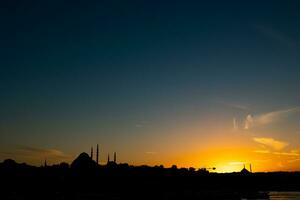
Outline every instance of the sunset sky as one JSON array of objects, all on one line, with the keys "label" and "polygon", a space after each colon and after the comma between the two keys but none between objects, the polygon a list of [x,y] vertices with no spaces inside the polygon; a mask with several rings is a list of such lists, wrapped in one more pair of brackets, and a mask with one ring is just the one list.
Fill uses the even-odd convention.
[{"label": "sunset sky", "polygon": [[0,2],[1,23],[0,42],[0,161],[9,158],[35,165],[41,165],[46,158],[50,165],[64,161],[71,162],[81,151],[89,152],[91,146],[100,145],[100,160],[104,165],[108,153],[118,152],[118,161],[136,165],[163,165],[168,167],[175,163],[178,167],[216,167],[218,172],[240,171],[244,165],[252,164],[254,171],[300,170],[300,1],[208,1],[154,1],[126,1],[122,0],[90,1],[12,1]]}]

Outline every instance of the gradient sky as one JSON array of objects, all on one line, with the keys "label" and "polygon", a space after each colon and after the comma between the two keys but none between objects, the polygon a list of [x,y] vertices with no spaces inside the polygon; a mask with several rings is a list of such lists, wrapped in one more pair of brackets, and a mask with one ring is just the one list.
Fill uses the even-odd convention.
[{"label": "gradient sky", "polygon": [[240,170],[244,164],[252,163],[254,171],[300,170],[300,3],[296,1],[197,1],[127,1],[119,0],[97,1],[5,1],[0,4],[1,21],[0,42],[0,160],[11,158],[39,166],[46,158],[50,164],[66,161],[70,162],[82,151],[89,152],[90,147],[99,143],[101,163],[105,163],[108,153],[118,152],[119,161],[137,165],[145,164],[169,166],[175,164],[181,167],[216,167],[219,172]]}]

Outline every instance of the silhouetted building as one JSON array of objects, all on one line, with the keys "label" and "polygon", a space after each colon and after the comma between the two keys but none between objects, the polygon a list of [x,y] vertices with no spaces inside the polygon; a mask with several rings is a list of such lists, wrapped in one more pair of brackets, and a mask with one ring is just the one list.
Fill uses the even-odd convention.
[{"label": "silhouetted building", "polygon": [[93,158],[93,147],[91,147],[91,153],[90,156],[92,160]]},{"label": "silhouetted building", "polygon": [[18,165],[14,160],[10,159],[5,159],[7,160],[4,160],[2,164],[3,164],[3,167],[8,168],[14,168],[18,166]]},{"label": "silhouetted building", "polygon": [[96,162],[98,165],[99,157],[99,147],[97,143],[96,156]]},{"label": "silhouetted building", "polygon": [[59,165],[60,168],[67,169],[69,168],[69,164],[65,162],[61,162]]},{"label": "silhouetted building", "polygon": [[96,162],[92,160],[92,159],[88,154],[84,152],[85,153],[81,153],[73,162],[72,161],[71,168],[81,169],[85,169],[96,168],[97,166]]},{"label": "silhouetted building", "polygon": [[245,174],[249,174],[251,172],[247,170],[244,164],[244,167],[241,171],[240,173]]},{"label": "silhouetted building", "polygon": [[108,153],[107,162],[108,164],[110,161],[110,157]]},{"label": "silhouetted building", "polygon": [[115,151],[114,153],[114,162],[115,164],[117,160],[117,156]]}]

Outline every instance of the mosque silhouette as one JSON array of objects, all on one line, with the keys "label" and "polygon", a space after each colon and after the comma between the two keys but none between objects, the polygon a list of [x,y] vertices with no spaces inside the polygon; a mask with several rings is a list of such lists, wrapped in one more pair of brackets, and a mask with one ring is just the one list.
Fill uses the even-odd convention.
[{"label": "mosque silhouette", "polygon": [[[85,152],[81,153],[71,164],[71,168],[84,169],[90,169],[95,168],[98,166],[100,166],[99,161],[99,146],[97,143],[96,153],[96,157],[94,161],[94,154],[93,147],[91,147],[90,155],[89,155]],[[117,165],[117,154],[118,153],[114,152],[113,161],[110,160],[110,156],[108,153],[107,157],[107,161],[106,166],[113,166]]]}]

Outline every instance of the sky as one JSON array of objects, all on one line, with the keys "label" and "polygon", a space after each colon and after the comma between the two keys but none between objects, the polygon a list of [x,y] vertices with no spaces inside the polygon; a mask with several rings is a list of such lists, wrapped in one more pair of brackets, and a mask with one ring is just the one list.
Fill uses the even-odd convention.
[{"label": "sky", "polygon": [[126,1],[122,0],[84,1],[13,1],[1,1],[0,63],[0,161],[9,158],[39,166],[47,159],[47,163],[71,162],[83,151],[89,153],[91,146],[100,145],[100,163],[106,163],[107,154],[117,153],[119,162],[137,165],[163,165],[167,167],[175,164],[179,167],[211,168],[216,167],[218,172],[240,171],[244,165],[252,164],[253,171],[291,171],[300,170],[300,12],[300,3],[296,1],[205,1]]}]

